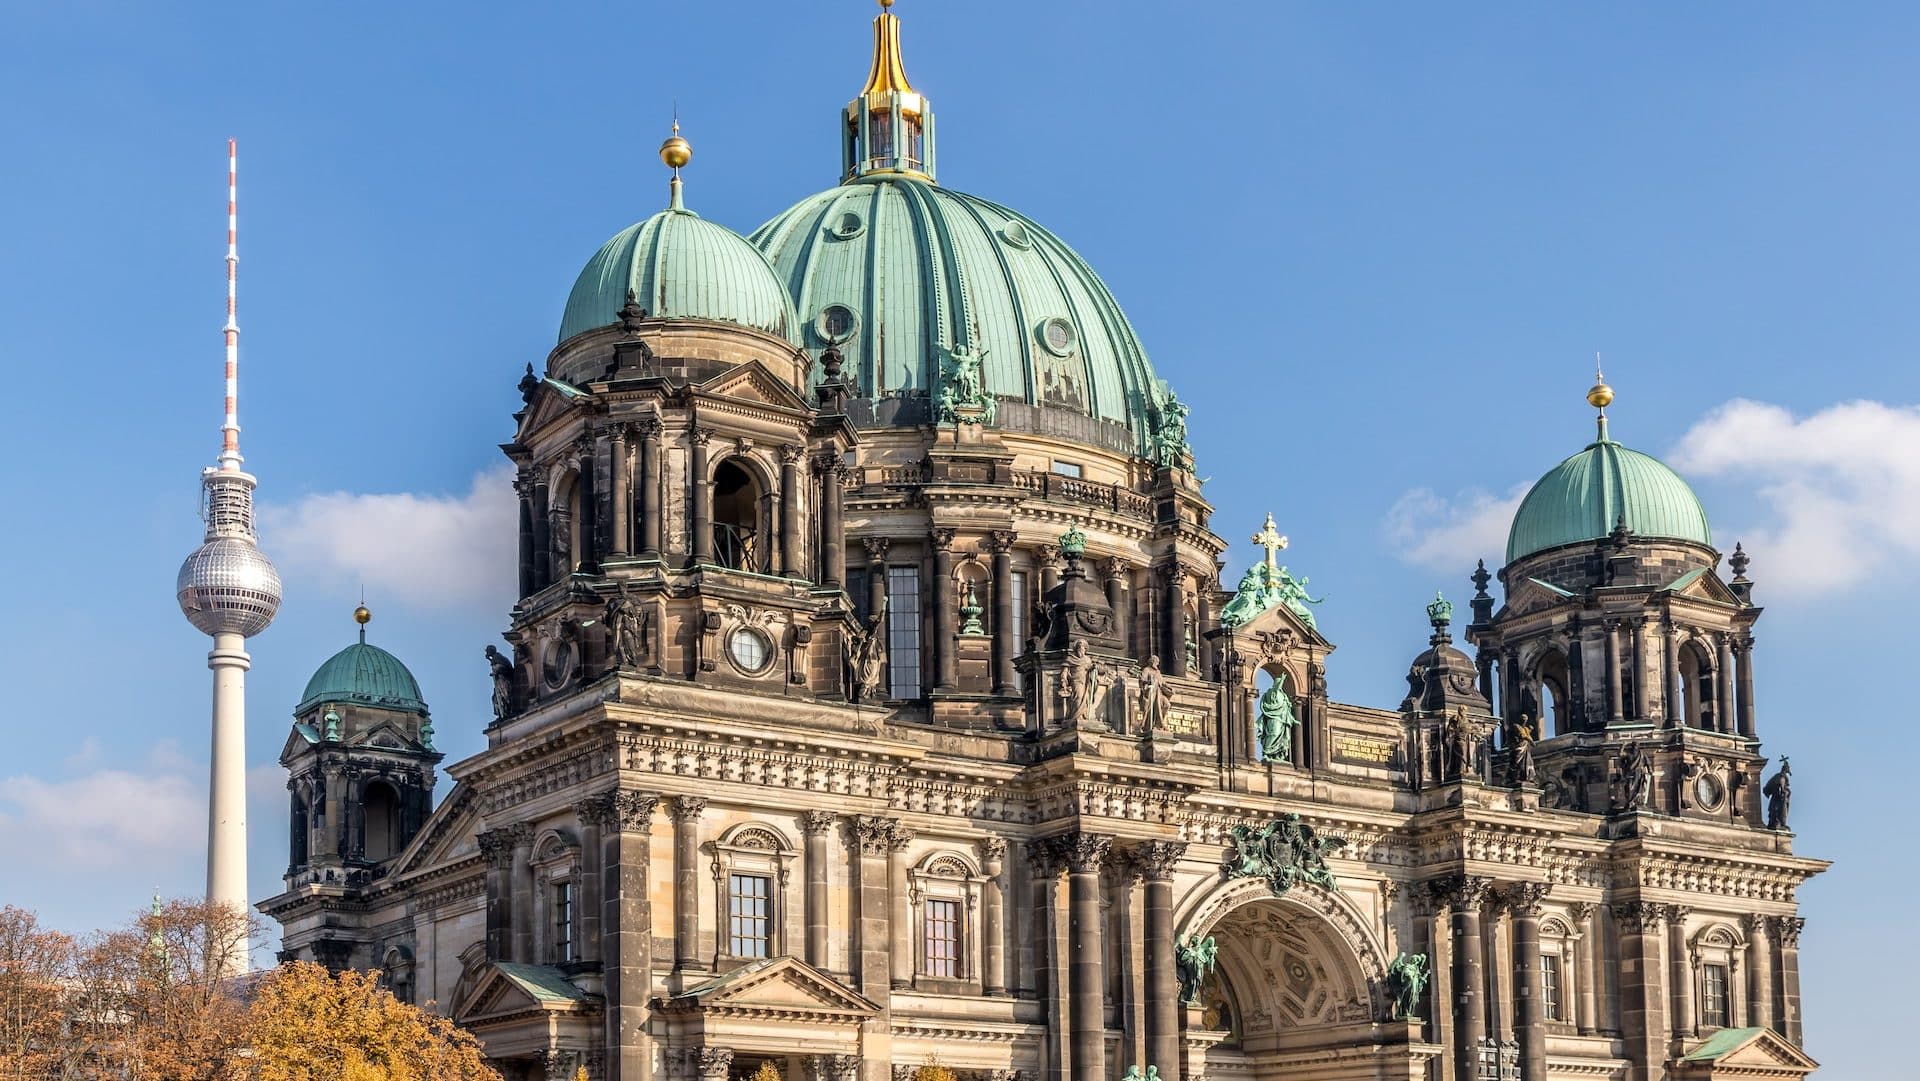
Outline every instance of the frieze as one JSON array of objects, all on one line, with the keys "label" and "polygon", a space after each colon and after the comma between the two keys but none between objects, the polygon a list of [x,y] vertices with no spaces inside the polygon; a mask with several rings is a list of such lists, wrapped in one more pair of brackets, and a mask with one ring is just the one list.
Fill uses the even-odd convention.
[{"label": "frieze", "polygon": [[896,772],[893,766],[846,763],[804,753],[716,745],[684,740],[622,736],[618,741],[618,755],[624,769],[637,772],[869,798],[887,798]]}]

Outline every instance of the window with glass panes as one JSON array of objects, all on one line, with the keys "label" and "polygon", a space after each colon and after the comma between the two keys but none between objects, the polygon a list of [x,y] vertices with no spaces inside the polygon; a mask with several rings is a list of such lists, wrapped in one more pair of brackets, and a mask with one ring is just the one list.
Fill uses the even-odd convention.
[{"label": "window with glass panes", "polygon": [[952,900],[929,899],[925,904],[924,917],[925,972],[928,976],[943,978],[959,978],[959,960],[960,928],[959,923],[959,903]]},{"label": "window with glass panes", "polygon": [[574,902],[574,884],[570,879],[553,884],[552,893],[553,921],[553,960],[558,963],[574,961],[574,948],[572,930],[572,922]]},{"label": "window with glass panes", "polygon": [[[1028,606],[1027,573],[1015,570],[1010,577],[1009,599],[1011,615],[1010,623],[1012,634],[1014,652],[1016,656],[1027,652],[1028,619]],[[1015,673],[1020,689],[1024,690],[1026,679],[1024,673]]]},{"label": "window with glass panes", "polygon": [[1728,966],[1720,964],[1707,964],[1702,967],[1702,990],[1701,1023],[1709,1027],[1726,1027],[1729,1021],[1730,1007],[1729,979]]},{"label": "window with glass panes", "polygon": [[1551,954],[1543,954],[1541,958],[1542,993],[1543,1016],[1546,1021],[1561,1021],[1561,958]]},{"label": "window with glass panes", "polygon": [[920,569],[916,566],[888,566],[887,571],[888,602],[887,613],[889,695],[897,699],[913,699],[921,697],[921,612]]},{"label": "window with glass panes", "polygon": [[764,958],[770,955],[771,901],[770,878],[761,875],[731,874],[729,878],[729,954],[738,957]]}]

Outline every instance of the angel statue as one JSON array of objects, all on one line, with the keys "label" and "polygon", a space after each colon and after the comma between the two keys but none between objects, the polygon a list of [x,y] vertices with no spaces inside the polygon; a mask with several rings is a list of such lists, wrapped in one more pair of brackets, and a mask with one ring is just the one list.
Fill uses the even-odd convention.
[{"label": "angel statue", "polygon": [[1393,996],[1392,1019],[1417,1021],[1422,1019],[1417,1016],[1419,1000],[1431,977],[1430,960],[1425,954],[1409,954],[1402,952],[1387,966],[1386,979],[1388,991]]},{"label": "angel statue", "polygon": [[850,630],[843,640],[843,648],[846,662],[853,674],[854,686],[858,701],[865,703],[879,696],[887,659],[885,620],[887,604],[884,598],[878,610],[868,618],[867,627]]},{"label": "angel statue", "polygon": [[1214,970],[1217,954],[1217,944],[1212,936],[1202,937],[1195,932],[1176,941],[1176,970],[1179,983],[1179,1001],[1183,1004],[1197,1004],[1202,981]]}]

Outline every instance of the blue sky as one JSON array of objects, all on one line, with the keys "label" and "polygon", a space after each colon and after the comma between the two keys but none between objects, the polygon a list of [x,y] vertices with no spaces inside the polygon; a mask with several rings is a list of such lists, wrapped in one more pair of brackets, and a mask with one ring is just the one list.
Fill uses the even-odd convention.
[{"label": "blue sky", "polygon": [[[1882,963],[1915,886],[1903,695],[1920,538],[1920,328],[1916,46],[1920,11],[1909,5],[1174,5],[902,2],[909,73],[938,106],[942,182],[1015,206],[1056,230],[1101,271],[1194,417],[1195,444],[1220,531],[1239,542],[1272,510],[1325,605],[1336,697],[1391,707],[1435,587],[1463,601],[1474,556],[1498,563],[1506,510],[1521,487],[1588,439],[1591,355],[1605,353],[1617,438],[1676,463],[1706,499],[1720,541],[1745,540],[1765,617],[1756,654],[1762,737],[1796,760],[1798,850],[1840,862],[1804,892],[1808,1048],[1838,1077],[1895,1077]],[[366,582],[373,633],[418,673],[452,759],[478,749],[488,687],[480,651],[502,625],[513,572],[496,475],[520,369],[549,350],[572,276],[607,236],[665,203],[657,147],[675,100],[697,155],[686,179],[690,206],[743,232],[836,178],[835,113],[865,75],[869,8],[860,4],[141,4],[0,5],[0,357],[14,377],[0,414],[9,588],[0,646],[11,673],[0,774],[0,896],[74,928],[116,921],[155,888],[184,895],[200,888],[208,648],[173,606],[173,572],[197,540],[196,479],[218,448],[224,139],[242,142],[242,447],[262,482],[267,548],[289,578],[281,619],[252,645],[253,892],[272,893],[285,860],[282,778],[273,762],[306,676],[353,635],[349,613]]]}]

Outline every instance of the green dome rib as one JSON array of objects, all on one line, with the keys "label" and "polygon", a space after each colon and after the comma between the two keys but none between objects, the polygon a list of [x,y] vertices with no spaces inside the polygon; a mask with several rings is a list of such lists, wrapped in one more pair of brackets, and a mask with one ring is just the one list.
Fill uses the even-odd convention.
[{"label": "green dome rib", "polygon": [[[797,307],[800,343],[816,355],[828,345],[816,328],[816,317],[830,305],[844,305],[856,314],[855,334],[839,348],[867,397],[879,398],[929,394],[936,385],[943,352],[960,342],[987,349],[983,373],[988,392],[1008,400],[1050,406],[1046,374],[1071,381],[1082,413],[1129,428],[1139,453],[1151,450],[1150,403],[1159,384],[1145,350],[1112,294],[1086,261],[1046,228],[1005,206],[903,175],[866,176],[800,201],[759,227],[749,237],[766,255]],[[1057,357],[1037,339],[1041,325],[1052,319],[1064,319],[1076,337],[1069,356]],[[841,228],[848,214],[858,214],[858,231]]]},{"label": "green dome rib", "polygon": [[300,714],[322,703],[344,703],[425,715],[429,712],[417,682],[406,666],[389,652],[361,641],[349,646],[325,662],[311,678],[295,713]]},{"label": "green dome rib", "polygon": [[730,230],[683,209],[668,209],[621,231],[603,245],[581,271],[568,298],[559,334],[562,342],[578,334],[615,323],[631,288],[640,306],[654,316],[703,319],[742,325],[794,340],[799,328],[792,301],[760,250]]},{"label": "green dome rib", "polygon": [[1561,462],[1540,479],[1523,499],[1512,521],[1507,550],[1508,563],[1562,545],[1596,541],[1608,536],[1621,518],[1636,536],[1712,544],[1706,511],[1688,484],[1658,459],[1603,439]]}]

